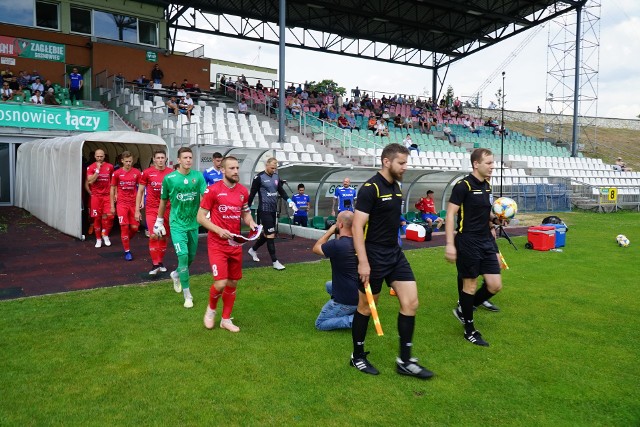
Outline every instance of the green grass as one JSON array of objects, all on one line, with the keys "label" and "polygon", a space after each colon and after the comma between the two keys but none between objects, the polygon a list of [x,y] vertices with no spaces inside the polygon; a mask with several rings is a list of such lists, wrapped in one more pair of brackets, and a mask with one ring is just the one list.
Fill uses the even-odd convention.
[{"label": "green grass", "polygon": [[[640,238],[639,215],[631,213],[598,214],[574,213],[561,215],[570,227],[564,252],[543,252],[524,250],[525,237],[515,238],[519,251],[499,242],[511,269],[503,273],[505,288],[494,300],[502,309],[501,313],[477,312],[476,324],[492,347],[476,347],[462,340],[462,328],[450,312],[456,299],[454,266],[444,262],[443,247],[406,252],[417,276],[421,299],[413,352],[438,376],[427,382],[397,375],[393,370],[398,343],[396,330],[397,300],[383,293],[378,306],[385,335],[377,338],[371,323],[367,343],[371,361],[382,371],[377,378],[362,374],[347,366],[352,344],[349,331],[319,332],[312,325],[325,300],[324,281],[331,276],[328,261],[287,266],[285,273],[267,269],[246,269],[234,311],[235,323],[243,329],[239,334],[203,329],[202,318],[211,278],[207,275],[192,279],[195,308],[187,311],[168,281],[144,286],[127,286],[0,302],[0,425],[321,425],[529,425],[533,426],[640,425],[640,339],[637,332],[640,315],[638,273]],[[613,239],[622,232],[633,242],[629,248],[618,248]]]}]

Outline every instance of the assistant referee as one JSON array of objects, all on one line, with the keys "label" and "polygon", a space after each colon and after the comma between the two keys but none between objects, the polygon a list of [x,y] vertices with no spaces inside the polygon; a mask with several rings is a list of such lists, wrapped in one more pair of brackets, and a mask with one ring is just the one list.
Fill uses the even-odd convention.
[{"label": "assistant referee", "polygon": [[381,157],[382,169],[363,185],[358,194],[352,229],[354,245],[358,259],[358,273],[360,278],[358,307],[353,319],[352,328],[353,351],[350,364],[364,373],[378,375],[378,371],[367,359],[364,344],[371,312],[364,289],[364,283],[369,283],[376,303],[384,281],[396,291],[400,305],[397,324],[400,341],[400,355],[396,360],[396,371],[400,374],[426,379],[430,378],[435,374],[417,363],[418,359],[411,357],[412,341],[418,304],[417,286],[413,272],[398,242],[398,237],[403,199],[400,183],[407,168],[408,148],[396,143],[387,145],[383,150]]}]

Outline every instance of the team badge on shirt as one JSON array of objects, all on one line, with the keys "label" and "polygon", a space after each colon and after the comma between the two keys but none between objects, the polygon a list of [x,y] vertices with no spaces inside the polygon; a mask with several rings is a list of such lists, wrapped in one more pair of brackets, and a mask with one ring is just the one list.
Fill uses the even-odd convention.
[{"label": "team badge on shirt", "polygon": [[184,182],[185,185],[188,184],[188,179],[186,178],[185,177]]}]

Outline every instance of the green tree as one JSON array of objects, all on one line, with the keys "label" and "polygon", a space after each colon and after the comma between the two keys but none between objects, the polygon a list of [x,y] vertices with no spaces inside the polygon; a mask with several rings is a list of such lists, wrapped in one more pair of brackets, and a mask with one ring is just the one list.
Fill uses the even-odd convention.
[{"label": "green tree", "polygon": [[454,90],[452,86],[453,85],[449,85],[446,92],[446,105],[450,106],[453,104],[454,94]]},{"label": "green tree", "polygon": [[339,84],[330,79],[325,79],[317,83],[314,81],[310,82],[309,85],[310,91],[316,91],[320,92],[325,93],[330,89],[334,94],[339,94],[344,96],[346,93],[346,88],[339,86]]}]

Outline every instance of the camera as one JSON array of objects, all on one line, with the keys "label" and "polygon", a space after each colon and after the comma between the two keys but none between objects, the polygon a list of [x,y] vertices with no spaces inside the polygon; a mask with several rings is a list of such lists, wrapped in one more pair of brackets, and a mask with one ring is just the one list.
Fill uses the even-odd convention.
[{"label": "camera", "polygon": [[329,219],[325,221],[326,229],[328,229],[332,226],[336,224],[336,220],[330,219],[329,221]]}]

